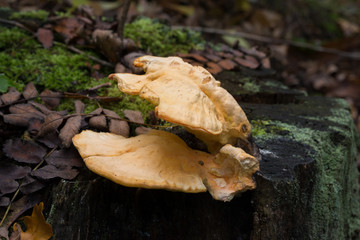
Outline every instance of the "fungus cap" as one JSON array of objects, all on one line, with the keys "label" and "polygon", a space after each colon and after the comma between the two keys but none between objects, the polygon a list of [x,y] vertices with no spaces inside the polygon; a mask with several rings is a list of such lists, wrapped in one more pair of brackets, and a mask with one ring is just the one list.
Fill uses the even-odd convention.
[{"label": "fungus cap", "polygon": [[197,66],[193,66],[185,62],[180,57],[169,57],[165,58],[152,56],[144,56],[137,58],[134,62],[135,66],[143,68],[146,73],[145,75],[125,74],[120,73],[109,75],[109,78],[117,80],[119,89],[125,93],[136,94],[156,105],[155,111],[158,117],[170,122],[178,124],[185,127],[200,139],[205,142],[211,152],[216,152],[225,144],[235,144],[237,138],[247,139],[250,135],[251,127],[246,115],[231,94],[221,87],[219,82],[204,68]]},{"label": "fungus cap", "polygon": [[78,150],[87,167],[92,171],[119,184],[130,187],[155,188],[159,188],[176,191],[191,192],[205,192],[206,188],[202,182],[199,172],[198,163],[195,159],[202,159],[206,158],[208,154],[198,151],[190,149],[180,138],[173,134],[163,131],[153,130],[149,133],[130,138],[125,138],[121,136],[109,133],[99,133],[87,130],[77,135],[73,138],[73,143]]}]

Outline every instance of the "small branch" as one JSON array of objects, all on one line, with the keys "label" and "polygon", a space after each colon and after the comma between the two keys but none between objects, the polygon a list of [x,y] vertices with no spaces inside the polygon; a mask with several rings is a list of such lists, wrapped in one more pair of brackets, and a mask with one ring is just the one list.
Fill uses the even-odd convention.
[{"label": "small branch", "polygon": [[91,88],[90,88],[86,90],[93,91],[94,91],[101,88],[106,87],[111,87],[112,84],[110,82],[106,82],[108,83],[101,84],[97,86],[95,86]]},{"label": "small branch", "polygon": [[90,59],[102,65],[110,67],[114,67],[115,66],[111,63],[100,59],[90,55],[86,54],[82,51],[78,49],[73,46],[68,46],[66,45],[67,48],[72,51],[76,53],[84,55]]},{"label": "small branch", "polygon": [[11,25],[16,26],[22,29],[23,29],[28,32],[32,34],[34,34],[34,32],[22,24],[18,22],[5,19],[1,18],[0,19],[0,23],[2,23]]},{"label": "small branch", "polygon": [[123,6],[123,10],[120,19],[118,20],[118,24],[117,33],[121,40],[121,41],[123,45],[123,33],[124,27],[126,20],[128,12],[130,6],[131,0],[125,0]]},{"label": "small branch", "polygon": [[339,50],[331,48],[328,48],[311,44],[291,41],[283,39],[278,39],[264,36],[250,33],[242,32],[234,32],[226,30],[209,28],[199,27],[176,26],[172,26],[173,29],[189,29],[202,32],[213,34],[225,35],[230,36],[240,37],[248,39],[255,41],[267,43],[272,44],[286,44],[291,46],[309,49],[314,51],[328,53],[338,55],[342,57],[350,58],[360,60],[360,52],[356,52],[352,53]]}]

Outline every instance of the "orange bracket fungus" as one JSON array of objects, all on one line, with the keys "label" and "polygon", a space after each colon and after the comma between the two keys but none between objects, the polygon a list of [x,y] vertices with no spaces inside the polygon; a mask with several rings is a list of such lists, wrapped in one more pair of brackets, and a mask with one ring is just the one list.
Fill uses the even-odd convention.
[{"label": "orange bracket fungus", "polygon": [[155,112],[158,118],[180,125],[204,142],[207,146],[209,153],[191,149],[184,141],[174,134],[165,131],[153,130],[145,134],[134,137],[128,138],[109,133],[98,133],[87,130],[75,136],[73,142],[89,169],[102,176],[122,185],[131,187],[158,188],[170,190],[196,193],[208,190],[215,200],[230,201],[237,193],[256,188],[252,177],[255,172],[259,170],[259,163],[257,159],[235,145],[239,142],[249,144],[251,126],[245,114],[236,101],[206,69],[188,64],[178,57],[167,57],[141,56],[134,61],[134,66],[143,68],[145,75],[126,74],[126,73],[111,74],[109,78],[117,81],[120,91],[130,94],[137,95],[156,105]]}]

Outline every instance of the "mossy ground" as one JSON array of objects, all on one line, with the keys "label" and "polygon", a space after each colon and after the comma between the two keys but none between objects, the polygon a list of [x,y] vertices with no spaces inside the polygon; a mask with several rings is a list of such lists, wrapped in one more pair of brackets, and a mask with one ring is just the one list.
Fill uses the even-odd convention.
[{"label": "mossy ground", "polygon": [[172,55],[178,52],[186,53],[192,49],[203,49],[205,43],[203,39],[199,33],[194,31],[188,30],[172,30],[169,26],[158,21],[147,18],[139,18],[139,19],[129,24],[125,24],[124,35],[125,37],[133,39],[136,43],[138,47],[157,56],[167,56]]}]

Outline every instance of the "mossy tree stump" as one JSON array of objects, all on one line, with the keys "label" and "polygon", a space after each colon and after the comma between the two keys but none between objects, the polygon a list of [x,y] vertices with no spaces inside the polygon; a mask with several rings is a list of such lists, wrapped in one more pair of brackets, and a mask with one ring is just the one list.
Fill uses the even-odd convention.
[{"label": "mossy tree stump", "polygon": [[84,169],[76,181],[62,181],[54,187],[46,204],[47,220],[53,225],[54,239],[317,239],[360,239],[360,209],[358,181],[356,162],[359,139],[351,118],[349,108],[345,101],[320,97],[308,97],[303,93],[287,89],[270,80],[239,76],[239,74],[228,72],[217,77],[239,101],[253,125],[253,135],[262,156],[260,167],[261,171],[256,175],[257,187],[255,191],[247,192],[227,203],[220,202],[212,199],[209,193],[194,194],[122,187],[95,175]]}]

